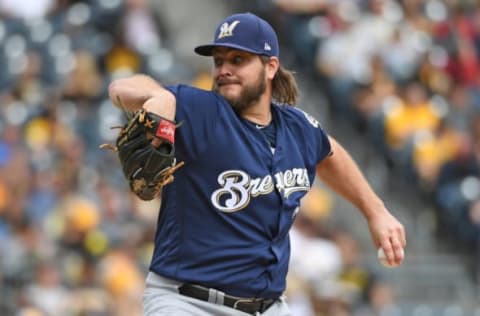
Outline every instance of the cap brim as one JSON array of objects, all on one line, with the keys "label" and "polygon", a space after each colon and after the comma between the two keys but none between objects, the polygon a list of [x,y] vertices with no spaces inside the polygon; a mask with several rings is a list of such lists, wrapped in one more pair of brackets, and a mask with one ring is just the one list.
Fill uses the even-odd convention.
[{"label": "cap brim", "polygon": [[219,44],[211,44],[198,46],[193,50],[198,54],[204,56],[212,56],[213,49],[217,47],[223,47],[232,48],[252,53],[257,54],[263,54],[254,50],[244,47],[243,46],[229,43],[223,43]]}]

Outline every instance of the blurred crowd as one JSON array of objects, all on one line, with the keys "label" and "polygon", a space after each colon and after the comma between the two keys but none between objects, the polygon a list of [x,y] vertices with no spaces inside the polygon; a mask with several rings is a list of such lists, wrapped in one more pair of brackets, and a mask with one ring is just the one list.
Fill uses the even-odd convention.
[{"label": "blurred crowd", "polygon": [[153,235],[159,206],[158,202],[143,203],[129,194],[115,154],[98,148],[101,143],[113,141],[118,131],[109,128],[123,122],[122,113],[114,108],[107,98],[107,85],[114,78],[136,72],[146,72],[159,79],[167,73],[173,81],[175,75],[182,76],[182,67],[175,67],[172,53],[161,44],[164,38],[156,16],[152,15],[145,1],[100,0],[96,1],[55,1],[51,0],[13,1],[1,0],[0,5],[0,135],[0,315],[141,315],[141,296],[152,249]]},{"label": "blurred crowd", "polygon": [[[185,82],[209,90],[212,81],[205,70],[179,58],[174,49],[174,42],[182,40],[181,30],[173,30],[154,1],[140,0],[0,0],[0,244],[0,314],[24,316],[71,315],[141,315],[141,295],[151,253],[159,201],[144,203],[129,194],[115,154],[98,148],[100,144],[114,141],[117,131],[109,127],[122,125],[124,115],[108,101],[107,88],[111,80],[137,72],[144,72],[165,83]],[[282,59],[287,60],[301,73],[308,74],[328,97],[332,117],[347,120],[375,146],[395,173],[427,194],[437,206],[439,220],[446,231],[460,239],[466,247],[480,247],[480,117],[476,114],[480,107],[480,6],[474,1],[407,0],[403,1],[372,0],[330,1],[271,0],[267,1],[229,1],[230,10],[250,10],[270,20],[279,33],[283,46]],[[348,232],[328,225],[328,218],[334,206],[332,195],[316,186],[302,203],[302,210],[292,230],[292,261],[287,293],[295,315],[401,315],[392,288],[364,264],[362,247]],[[205,10],[214,12],[217,2],[203,3]]]}]

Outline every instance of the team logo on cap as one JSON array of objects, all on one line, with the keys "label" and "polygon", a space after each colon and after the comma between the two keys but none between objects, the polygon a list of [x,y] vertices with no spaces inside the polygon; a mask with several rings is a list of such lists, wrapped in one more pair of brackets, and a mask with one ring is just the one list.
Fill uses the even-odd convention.
[{"label": "team logo on cap", "polygon": [[226,22],[221,25],[219,34],[217,38],[218,39],[220,39],[226,37],[233,36],[233,31],[240,21],[236,20],[237,21],[234,21],[230,24]]}]

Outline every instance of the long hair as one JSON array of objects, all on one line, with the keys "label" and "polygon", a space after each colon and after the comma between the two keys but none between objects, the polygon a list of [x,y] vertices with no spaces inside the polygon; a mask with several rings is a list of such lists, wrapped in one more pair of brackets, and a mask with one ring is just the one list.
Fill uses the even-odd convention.
[{"label": "long hair", "polygon": [[[286,69],[280,65],[280,66],[272,81],[272,98],[279,103],[295,106],[297,102],[298,96],[298,88],[295,77],[293,72]],[[262,61],[265,65],[269,60],[269,56],[261,56]]]}]

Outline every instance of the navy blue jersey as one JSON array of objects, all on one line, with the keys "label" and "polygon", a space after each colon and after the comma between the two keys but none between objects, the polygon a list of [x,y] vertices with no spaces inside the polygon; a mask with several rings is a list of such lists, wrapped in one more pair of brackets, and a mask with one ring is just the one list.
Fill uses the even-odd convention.
[{"label": "navy blue jersey", "polygon": [[275,149],[273,151],[265,134],[253,124],[237,115],[223,97],[214,92],[201,90],[183,85],[167,87],[177,98],[176,121],[184,124],[176,130],[176,157],[178,161],[184,161],[186,165],[175,173],[175,181],[164,188],[155,241],[155,247],[150,269],[157,274],[184,282],[199,284],[221,290],[231,295],[246,297],[276,298],[284,292],[290,253],[290,246],[288,233],[299,206],[300,200],[310,188],[315,176],[316,165],[331,151],[327,136],[315,119],[295,107],[284,105],[272,105],[273,121],[276,127]]}]

